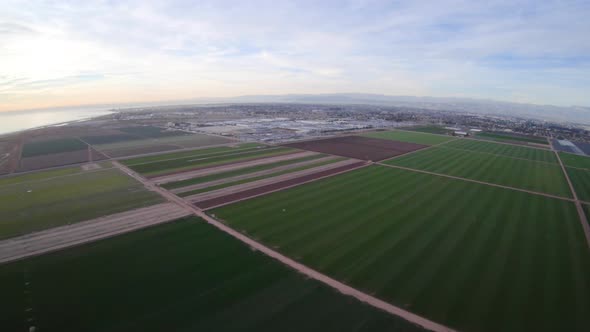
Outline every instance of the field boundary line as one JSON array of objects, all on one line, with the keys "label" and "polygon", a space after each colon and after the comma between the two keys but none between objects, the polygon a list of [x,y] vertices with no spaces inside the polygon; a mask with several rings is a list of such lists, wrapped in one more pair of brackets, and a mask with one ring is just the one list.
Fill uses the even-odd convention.
[{"label": "field boundary line", "polygon": [[438,147],[441,145],[446,144],[453,141],[458,140],[458,138],[454,138],[447,141],[424,147],[424,148],[419,149],[405,153],[395,156],[385,159],[379,161],[376,163],[379,163],[391,160],[419,152],[428,150],[432,148]]},{"label": "field boundary line", "polygon": [[204,220],[209,224],[226,233],[252,248],[307,276],[324,284],[331,288],[336,290],[345,295],[351,296],[360,301],[397,317],[401,318],[435,332],[454,332],[455,330],[403,309],[342,283],[304,265],[290,258],[239,232],[210,216],[202,210],[191,204],[183,199],[156,185],[115,160],[112,164],[120,168],[123,172],[143,183],[147,189],[154,191],[158,193],[169,201],[183,207]]},{"label": "field boundary line", "polygon": [[368,162],[353,168],[348,169],[334,173],[329,174],[321,177],[298,183],[284,187],[262,193],[246,197],[229,202],[227,202],[213,206],[202,209],[199,210],[206,211],[221,207],[226,205],[233,204],[246,200],[247,200],[262,196],[276,192],[286,190],[298,186],[327,178],[333,176],[338,175],[355,170],[366,167],[372,165]]},{"label": "field boundary line", "polygon": [[588,224],[588,220],[574,187],[570,179],[566,169],[560,157],[558,152],[552,148],[553,152],[555,153],[568,184],[573,196],[576,207],[579,217],[580,222],[585,236],[588,247],[590,250],[590,225]]},{"label": "field boundary line", "polygon": [[485,152],[473,150],[464,149],[460,148],[450,147],[446,146],[448,147],[441,147],[445,149],[450,149],[460,151],[466,151],[464,152],[483,154],[489,155],[497,157],[501,157],[513,159],[526,161],[545,164],[554,166],[558,166],[558,162],[549,162],[538,160],[529,159],[518,157],[509,156],[495,153]]},{"label": "field boundary line", "polygon": [[455,176],[445,174],[422,170],[405,167],[401,166],[379,163],[374,163],[381,166],[399,169],[410,171],[437,176],[474,183],[511,190],[532,194],[566,201],[575,202],[575,199],[561,196],[524,189],[503,185],[491,183],[483,181],[476,180]]},{"label": "field boundary line", "polygon": [[472,137],[460,137],[441,134],[429,133],[420,132],[408,130],[400,129],[391,129],[388,131],[396,131],[394,130],[413,133],[418,133],[423,134],[440,136],[447,137],[455,137],[458,139],[463,139],[472,140],[491,143],[502,144],[520,147],[527,148],[542,150],[546,150],[551,151],[551,145],[546,148],[545,148],[538,146],[529,146],[529,145],[504,142],[495,141],[480,139]]}]

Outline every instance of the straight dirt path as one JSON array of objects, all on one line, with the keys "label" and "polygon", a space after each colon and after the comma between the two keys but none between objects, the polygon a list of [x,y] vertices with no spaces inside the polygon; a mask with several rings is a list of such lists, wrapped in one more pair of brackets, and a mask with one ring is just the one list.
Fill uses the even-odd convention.
[{"label": "straight dirt path", "polygon": [[556,156],[558,160],[566,179],[572,193],[581,224],[583,229],[588,247],[590,248],[590,226],[580,201],[574,188],[573,184],[570,179],[567,171],[563,163],[557,150],[556,151],[551,144],[552,150]]},{"label": "straight dirt path", "polygon": [[427,174],[459,180],[469,182],[475,183],[506,189],[517,191],[524,192],[531,194],[543,196],[568,201],[575,202],[575,199],[544,193],[502,185],[481,181],[475,180],[449,175],[433,172],[421,170],[405,167],[395,165],[391,165],[382,163],[374,163],[382,166],[410,171],[415,172]]},{"label": "straight dirt path", "polygon": [[254,249],[259,251],[268,256],[273,258],[295,270],[332,288],[337,290],[342,293],[353,297],[360,301],[399,317],[432,331],[441,332],[450,332],[455,330],[448,327],[425,318],[393,305],[342,283],[306,266],[252,239],[220,222],[186,201],[175,195],[157,186],[125,166],[115,161],[114,165],[130,176],[141,182],[149,189],[158,193],[170,201],[175,203],[185,208],[215,227],[237,239]]},{"label": "straight dirt path", "polygon": [[151,226],[174,220],[191,214],[184,209],[170,203],[164,203],[102,217],[70,225],[62,226],[0,241],[0,264],[14,261],[59,250],[70,247],[96,241]]}]

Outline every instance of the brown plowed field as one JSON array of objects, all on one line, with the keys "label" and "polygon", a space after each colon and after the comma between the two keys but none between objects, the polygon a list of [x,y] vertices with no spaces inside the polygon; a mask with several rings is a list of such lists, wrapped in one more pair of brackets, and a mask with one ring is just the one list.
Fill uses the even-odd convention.
[{"label": "brown plowed field", "polygon": [[287,180],[274,183],[224,196],[215,198],[195,203],[195,206],[202,209],[206,209],[245,199],[254,197],[263,194],[268,193],[300,184],[328,176],[354,169],[366,164],[365,162],[359,162],[350,164],[335,168]]},{"label": "brown plowed field", "polygon": [[425,145],[364,137],[356,136],[346,136],[342,137],[338,137],[311,141],[297,142],[283,145],[283,146],[307,150],[358,159],[374,161],[379,161],[427,147],[429,147]]}]

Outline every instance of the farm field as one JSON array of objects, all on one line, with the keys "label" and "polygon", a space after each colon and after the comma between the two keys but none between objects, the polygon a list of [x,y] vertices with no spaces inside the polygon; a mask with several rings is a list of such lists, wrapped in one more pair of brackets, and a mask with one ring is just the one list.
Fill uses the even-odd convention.
[{"label": "farm field", "polygon": [[283,146],[341,156],[351,158],[365,160],[377,161],[421,149],[426,147],[425,145],[384,140],[360,136],[341,136],[331,138],[296,142],[283,145]]},{"label": "farm field", "polygon": [[119,131],[129,134],[134,135],[141,137],[148,138],[158,138],[175,136],[179,136],[190,135],[190,134],[185,132],[179,131],[167,131],[157,127],[151,126],[132,126],[128,127],[118,128]]},{"label": "farm field", "polygon": [[565,168],[571,181],[573,185],[579,200],[585,201],[586,202],[590,202],[590,171],[568,167]]},{"label": "farm field", "polygon": [[23,158],[67,152],[82,150],[87,150],[88,146],[81,141],[75,138],[64,138],[62,139],[57,139],[34,142],[29,142],[24,145],[22,153]]},{"label": "farm field", "polygon": [[200,176],[186,180],[171,182],[163,184],[162,187],[170,189],[180,188],[203,183],[249,174],[261,171],[264,171],[280,167],[304,162],[308,162],[327,157],[323,154],[316,154],[308,156],[275,162],[266,164],[247,167],[242,168],[230,171],[225,171],[204,176]]},{"label": "farm field", "polygon": [[413,127],[404,127],[403,130],[413,131],[420,132],[435,134],[444,135],[449,135],[453,133],[453,130],[445,129],[444,127],[440,126],[415,126]]},{"label": "farm field", "polygon": [[90,161],[90,157],[94,161],[103,160],[107,157],[93,149],[89,151],[87,147],[86,149],[82,150],[42,155],[31,157],[21,159],[18,171],[21,172],[31,171],[54,167],[85,163]]},{"label": "farm field", "polygon": [[363,134],[363,136],[375,138],[383,139],[406,142],[429,145],[433,145],[443,143],[457,138],[451,136],[447,136],[435,135],[432,134],[419,132],[401,131],[393,130],[395,131],[384,131],[374,132]]},{"label": "farm field", "polygon": [[539,137],[524,135],[501,133],[485,132],[481,132],[476,135],[477,138],[493,140],[512,142],[512,141],[548,145],[547,139],[543,137]]},{"label": "farm field", "polygon": [[82,172],[81,167],[77,166],[73,166],[64,168],[41,171],[19,175],[14,175],[0,178],[0,189],[5,185],[9,185],[11,184],[42,180],[49,178],[68,175],[74,174]]},{"label": "farm field", "polygon": [[347,297],[315,281],[307,279],[279,263],[250,249],[238,241],[196,218],[186,218],[181,220],[91,244],[6,265],[0,265],[0,288],[3,295],[0,299],[0,326],[7,331],[29,330],[24,323],[33,316],[31,323],[40,331],[322,331],[421,331],[418,327]]},{"label": "farm field", "polygon": [[278,177],[282,175],[294,173],[321,167],[322,166],[333,164],[343,161],[346,158],[331,158],[327,160],[323,160],[302,166],[300,166],[283,170],[272,172],[268,174],[251,177],[246,178],[205,187],[193,190],[179,192],[177,196],[185,197],[197,194],[235,186],[243,184],[271,178]]},{"label": "farm field", "polygon": [[586,331],[590,322],[590,255],[574,204],[570,202],[521,192],[380,166],[372,166],[297,187],[211,210],[210,214],[248,235],[305,264],[352,286],[440,323],[465,331]]},{"label": "farm field", "polygon": [[541,149],[514,145],[480,141],[467,139],[459,139],[444,145],[447,148],[453,148],[498,155],[516,158],[519,158],[550,163],[558,163],[557,159],[553,151],[546,149]]},{"label": "farm field", "polygon": [[92,145],[99,150],[104,152],[113,157],[119,157],[130,156],[138,154],[175,150],[186,148],[190,148],[203,147],[213,145],[233,143],[235,141],[225,138],[216,136],[200,134],[189,134],[185,135],[164,136],[157,138],[142,138],[138,137],[132,140],[127,140],[115,142]]},{"label": "farm field", "polygon": [[[225,164],[234,162],[251,160],[261,158],[281,155],[295,152],[298,150],[280,147],[264,147],[260,148],[250,149],[241,151],[235,149],[225,150],[228,152],[212,154],[208,156],[203,154],[199,155],[195,154],[185,157],[177,157],[173,154],[167,156],[171,159],[151,162],[146,162],[138,163],[136,159],[124,160],[123,163],[135,171],[147,176],[155,176],[168,174],[176,172],[186,171],[200,168]],[[166,157],[161,155],[161,159]]]},{"label": "farm field", "polygon": [[386,164],[432,172],[502,185],[566,197],[571,197],[571,192],[561,168],[558,164],[533,161],[532,160],[518,159],[500,155],[495,155],[466,150],[451,148],[447,148],[447,145],[453,145],[454,141],[444,146],[435,147],[406,156],[383,162]]},{"label": "farm field", "polygon": [[568,167],[583,168],[590,170],[590,157],[586,156],[582,156],[569,153],[559,152],[560,158],[564,164],[564,165]]},{"label": "farm field", "polygon": [[[59,170],[65,176],[55,177],[57,173],[50,172],[43,175],[33,174],[27,175],[23,178],[17,177],[9,177],[11,184],[0,186],[0,239],[7,238],[71,223],[78,222],[135,208],[151,205],[163,201],[160,196],[145,189],[143,185],[116,169],[104,169],[97,171],[87,171],[83,172]],[[46,176],[52,179],[42,179]]]}]

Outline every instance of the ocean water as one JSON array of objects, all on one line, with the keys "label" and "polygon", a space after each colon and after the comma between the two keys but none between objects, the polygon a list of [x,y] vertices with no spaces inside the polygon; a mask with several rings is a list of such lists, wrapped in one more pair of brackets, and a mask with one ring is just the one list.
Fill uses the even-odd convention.
[{"label": "ocean water", "polygon": [[32,111],[0,112],[0,135],[33,128],[57,124],[81,120],[108,114],[112,112],[103,108],[81,108],[79,109],[71,108],[69,109],[38,110]]}]

